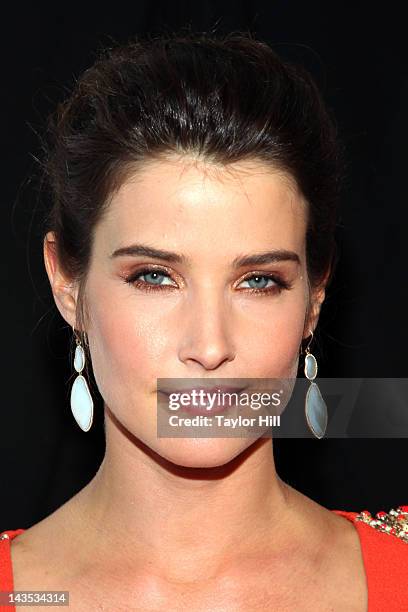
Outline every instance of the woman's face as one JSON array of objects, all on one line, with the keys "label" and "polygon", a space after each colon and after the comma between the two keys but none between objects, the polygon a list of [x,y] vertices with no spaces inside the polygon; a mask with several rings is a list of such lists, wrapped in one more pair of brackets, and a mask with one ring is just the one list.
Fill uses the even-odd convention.
[{"label": "woman's face", "polygon": [[[233,163],[228,170],[184,156],[150,163],[123,184],[114,196],[106,214],[95,229],[91,263],[86,289],[86,302],[90,317],[87,329],[95,379],[107,407],[124,427],[159,455],[179,465],[209,467],[226,463],[254,442],[254,438],[158,438],[157,433],[157,402],[156,387],[158,378],[261,378],[296,377],[301,339],[309,335],[310,323],[305,320],[309,297],[305,257],[306,203],[290,178],[256,162]],[[273,251],[286,251],[281,260],[265,259],[264,263],[235,263],[239,259]],[[136,245],[167,252],[172,255],[157,257],[130,251]],[[274,280],[261,275],[273,275]]]}]

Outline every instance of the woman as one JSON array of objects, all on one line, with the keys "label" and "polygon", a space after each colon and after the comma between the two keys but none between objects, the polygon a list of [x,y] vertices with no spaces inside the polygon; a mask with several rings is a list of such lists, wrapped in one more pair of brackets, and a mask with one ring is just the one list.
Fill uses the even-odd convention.
[{"label": "woman", "polygon": [[[282,481],[275,470],[271,437],[208,436],[160,437],[157,406],[177,388],[176,380],[197,379],[206,387],[221,379],[295,379],[301,354],[310,354],[321,307],[334,269],[334,242],[341,164],[334,124],[309,74],[282,61],[267,45],[240,33],[220,39],[204,35],[172,36],[140,41],[104,53],[78,82],[70,98],[58,108],[50,124],[45,168],[54,199],[43,238],[45,265],[57,308],[71,328],[77,345],[71,407],[78,424],[87,432],[92,422],[93,404],[86,373],[89,362],[105,405],[106,454],[96,475],[81,491],[51,515],[28,529],[5,532],[0,548],[8,582],[0,586],[23,590],[68,590],[72,610],[368,610],[402,610],[407,603],[408,549],[403,528],[382,534],[393,514],[372,521],[364,514],[327,510]],[[319,438],[325,432],[324,404],[308,423]],[[396,525],[406,526],[407,508],[402,507]],[[376,570],[379,559],[389,559],[389,571]],[[160,390],[158,379],[171,379],[174,385]]]}]

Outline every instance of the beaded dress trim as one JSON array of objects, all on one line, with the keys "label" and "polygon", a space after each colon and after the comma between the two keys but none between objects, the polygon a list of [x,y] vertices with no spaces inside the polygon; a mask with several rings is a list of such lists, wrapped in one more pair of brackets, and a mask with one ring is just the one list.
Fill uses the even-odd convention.
[{"label": "beaded dress trim", "polygon": [[398,537],[403,542],[408,543],[408,506],[398,506],[396,509],[392,509],[388,512],[380,511],[376,513],[375,517],[372,517],[369,511],[365,510],[361,511],[355,518],[356,521],[360,521],[384,533]]}]

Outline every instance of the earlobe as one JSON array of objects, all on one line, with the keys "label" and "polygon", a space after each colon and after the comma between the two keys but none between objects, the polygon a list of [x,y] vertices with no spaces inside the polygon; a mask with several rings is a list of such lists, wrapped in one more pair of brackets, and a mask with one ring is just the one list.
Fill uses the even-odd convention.
[{"label": "earlobe", "polygon": [[51,288],[56,305],[62,317],[69,323],[71,327],[74,327],[76,322],[76,310],[77,290],[74,284],[67,279],[64,275],[58,260],[55,235],[54,232],[48,232],[44,238],[43,248],[45,268],[48,276]]}]

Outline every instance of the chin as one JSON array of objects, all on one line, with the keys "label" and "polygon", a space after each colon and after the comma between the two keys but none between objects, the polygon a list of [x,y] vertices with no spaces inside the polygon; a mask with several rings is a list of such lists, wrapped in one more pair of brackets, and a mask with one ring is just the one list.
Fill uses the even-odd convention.
[{"label": "chin", "polygon": [[159,439],[157,446],[154,450],[164,459],[177,466],[189,468],[212,468],[224,466],[238,457],[241,453],[255,442],[255,438],[167,438],[165,439]]}]

